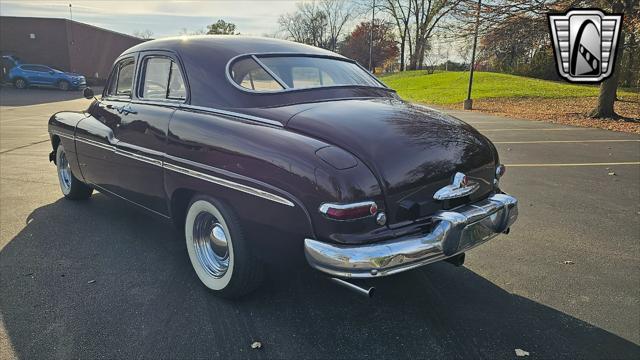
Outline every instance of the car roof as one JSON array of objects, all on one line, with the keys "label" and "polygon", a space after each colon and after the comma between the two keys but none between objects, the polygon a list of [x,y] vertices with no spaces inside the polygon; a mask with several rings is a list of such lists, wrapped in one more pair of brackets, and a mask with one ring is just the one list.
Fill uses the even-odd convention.
[{"label": "car roof", "polygon": [[279,39],[230,35],[203,35],[174,37],[148,41],[137,45],[125,51],[116,61],[120,61],[123,57],[136,56],[145,52],[169,51],[175,54],[182,66],[189,91],[189,104],[202,107],[233,108],[271,107],[310,101],[318,101],[326,99],[372,96],[381,96],[380,93],[388,93],[386,89],[338,88],[331,87],[299,89],[292,91],[255,94],[241,89],[231,82],[226,66],[238,56],[252,54],[290,54],[330,57],[351,61],[343,56],[330,51],[299,43]]},{"label": "car roof", "polygon": [[234,35],[200,35],[196,36],[186,36],[172,37],[148,41],[141,43],[127,50],[125,53],[154,50],[166,50],[173,51],[182,55],[187,56],[194,52],[197,52],[204,47],[215,50],[218,54],[230,59],[238,55],[250,53],[295,53],[321,55],[340,57],[342,56],[333,52],[307,45],[290,41],[271,38],[242,36]]}]

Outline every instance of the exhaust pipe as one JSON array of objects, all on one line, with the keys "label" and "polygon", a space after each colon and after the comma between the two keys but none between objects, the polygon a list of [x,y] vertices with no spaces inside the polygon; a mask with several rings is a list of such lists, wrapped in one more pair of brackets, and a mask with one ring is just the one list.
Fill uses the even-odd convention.
[{"label": "exhaust pipe", "polygon": [[375,287],[371,287],[367,289],[361,287],[349,282],[338,278],[332,278],[334,277],[330,278],[332,281],[357,293],[365,296],[369,298],[373,298],[375,291]]}]

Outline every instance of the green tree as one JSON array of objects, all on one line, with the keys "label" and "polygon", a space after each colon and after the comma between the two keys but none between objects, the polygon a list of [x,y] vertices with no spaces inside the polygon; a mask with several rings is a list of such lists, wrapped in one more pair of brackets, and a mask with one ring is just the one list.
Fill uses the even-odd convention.
[{"label": "green tree", "polygon": [[207,26],[208,32],[205,34],[210,35],[239,35],[240,33],[236,31],[236,25],[230,22],[227,22],[221,19],[215,23]]}]

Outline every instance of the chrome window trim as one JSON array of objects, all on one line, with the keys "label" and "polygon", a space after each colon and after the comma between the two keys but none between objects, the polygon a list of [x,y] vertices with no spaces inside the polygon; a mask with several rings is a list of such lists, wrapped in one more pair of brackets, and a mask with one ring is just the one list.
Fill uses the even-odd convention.
[{"label": "chrome window trim", "polygon": [[184,103],[184,101],[180,100],[173,100],[169,99],[163,100],[153,100],[138,98],[135,99],[131,101],[132,104],[145,105],[152,105],[166,107],[179,107],[180,105]]},{"label": "chrome window trim", "polygon": [[[284,52],[270,52],[268,53],[246,53],[235,56],[228,61],[225,67],[225,74],[227,79],[233,86],[242,91],[254,94],[275,94],[296,91],[303,91],[317,89],[346,88],[351,87],[362,88],[379,89],[396,92],[378,79],[354,60],[348,58],[327,54],[300,53]],[[291,88],[286,85],[284,89],[276,90],[268,90],[262,91],[245,88],[236,83],[231,76],[231,65],[242,58],[248,57],[256,60],[259,56],[266,57],[310,57],[331,59],[355,64],[372,78],[373,80],[381,86],[355,85],[343,85],[321,86],[317,86],[301,88]],[[269,69],[268,72],[281,86],[285,83]],[[266,70],[268,68],[262,62],[258,61],[258,65]]]},{"label": "chrome window trim", "polygon": [[[278,82],[280,86],[284,89],[288,89],[290,88],[282,79],[263,63],[258,58],[256,55],[251,55],[251,58],[265,71],[277,82]],[[259,90],[252,89],[252,90],[257,91]]]},{"label": "chrome window trim", "polygon": [[180,104],[179,107],[181,109],[189,109],[201,111],[208,112],[215,114],[238,118],[271,125],[283,128],[284,126],[281,122],[264,118],[259,117],[236,112],[208,107],[199,106],[186,104]]},{"label": "chrome window trim", "polygon": [[[131,98],[144,103],[149,102],[153,102],[167,104],[181,104],[186,103],[189,96],[189,91],[184,72],[181,65],[177,60],[166,54],[163,54],[158,51],[141,52],[141,59],[137,65],[140,67],[140,72],[136,77],[136,82],[140,83],[138,85],[142,85],[140,89],[136,85],[136,96]],[[174,63],[178,66],[186,94],[185,99],[165,97],[164,99],[151,99],[141,96],[141,93],[144,89],[144,77],[146,74],[147,61],[153,58],[162,58],[170,60],[170,70]],[[167,86],[170,84],[171,70],[169,73],[169,82]]]},{"label": "chrome window trim", "polygon": [[[101,143],[97,141],[81,137],[76,137],[77,141],[111,151],[118,155],[140,161],[172,171],[210,182],[221,186],[245,193],[291,207],[295,206],[293,202],[281,196],[256,188],[212,175],[195,170],[187,168],[161,160],[128,151],[118,148],[114,145],[109,145]],[[138,150],[145,153],[163,156],[168,159],[188,165],[204,169],[215,172],[224,172],[214,167],[173,156],[133,145]],[[245,177],[225,170],[231,176]]]}]

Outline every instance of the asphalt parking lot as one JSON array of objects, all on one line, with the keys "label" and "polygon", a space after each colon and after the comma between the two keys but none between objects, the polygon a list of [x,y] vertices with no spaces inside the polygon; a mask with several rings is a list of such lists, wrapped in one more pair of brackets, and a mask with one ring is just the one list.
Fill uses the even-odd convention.
[{"label": "asphalt parking lot", "polygon": [[[53,90],[17,90],[2,87],[0,113],[0,359],[25,358],[325,358],[515,358],[515,348],[530,352],[529,358],[640,358],[640,136],[636,135],[528,121],[520,121],[474,113],[454,112],[493,139],[508,170],[502,188],[520,199],[520,218],[509,235],[499,237],[467,254],[466,266],[457,268],[443,262],[374,282],[378,290],[375,299],[366,299],[337,286],[309,268],[271,268],[262,289],[236,303],[216,298],[201,285],[191,268],[182,239],[168,223],[96,192],[87,203],[62,200],[53,164],[48,163],[47,119],[55,111],[81,109],[88,105],[79,92],[65,93]],[[251,350],[252,341],[261,341],[263,349]]]}]

